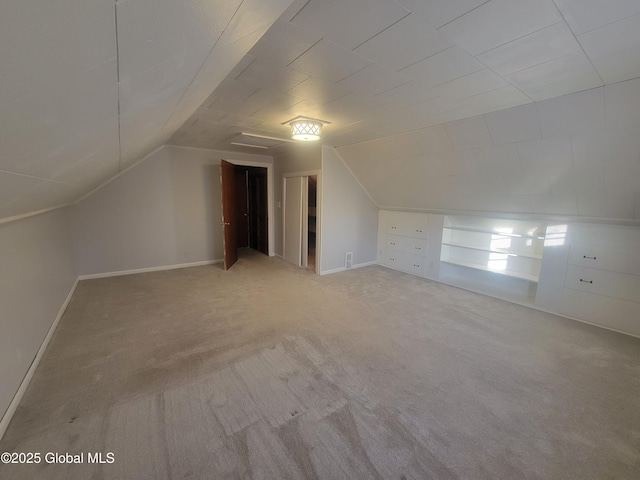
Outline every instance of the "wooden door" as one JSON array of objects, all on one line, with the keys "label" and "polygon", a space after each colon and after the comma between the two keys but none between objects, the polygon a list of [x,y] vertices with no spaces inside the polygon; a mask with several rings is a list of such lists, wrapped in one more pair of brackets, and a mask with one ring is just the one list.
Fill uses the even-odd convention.
[{"label": "wooden door", "polygon": [[283,247],[284,259],[298,266],[301,266],[302,256],[303,220],[302,222],[303,177],[286,177],[284,189],[284,243]]},{"label": "wooden door", "polygon": [[237,240],[235,224],[237,215],[236,210],[235,183],[235,166],[227,161],[221,160],[221,177],[222,209],[223,240],[224,260],[224,269],[227,270],[237,261]]}]

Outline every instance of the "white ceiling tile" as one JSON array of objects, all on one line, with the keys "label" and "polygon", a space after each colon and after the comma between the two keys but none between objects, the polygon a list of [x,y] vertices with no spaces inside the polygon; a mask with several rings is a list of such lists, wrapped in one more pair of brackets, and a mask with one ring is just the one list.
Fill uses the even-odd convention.
[{"label": "white ceiling tile", "polygon": [[468,116],[481,114],[531,103],[531,99],[529,97],[513,86],[510,85],[505,87],[478,94],[458,101],[456,103],[456,107],[460,109],[465,109],[469,112],[471,112]]},{"label": "white ceiling tile", "polygon": [[550,181],[552,192],[558,194],[565,193],[577,195],[583,192],[587,192],[595,194],[602,194],[604,190],[604,169],[583,167],[579,168],[561,168],[551,168],[547,171]]},{"label": "white ceiling tile", "polygon": [[316,78],[311,77],[287,91],[288,94],[320,104],[324,104],[341,97],[351,92],[347,89],[338,85],[326,82]]},{"label": "white ceiling tile", "polygon": [[[226,0],[217,0],[211,7],[215,13],[216,9],[221,8],[216,4],[220,3],[225,4],[224,8],[233,8],[233,5],[239,6],[224,30],[224,34],[220,38],[220,44],[224,45],[234,43],[258,33],[258,40],[267,30],[291,4],[291,0],[242,0],[239,4],[237,0],[230,2]],[[251,48],[257,41],[251,38]],[[209,0],[197,0],[207,2]]]},{"label": "white ceiling tile", "polygon": [[171,101],[170,109],[168,115],[197,73],[209,52],[209,46],[200,44],[192,46],[192,51],[187,54],[173,56],[136,75],[121,78],[119,85],[120,107],[120,114],[138,113],[138,111],[155,108],[160,103]]},{"label": "white ceiling tile", "polygon": [[446,38],[433,27],[413,14],[406,17],[356,48],[355,52],[385,66],[398,70],[428,57],[453,45],[451,41]]},{"label": "white ceiling tile", "polygon": [[640,15],[636,15],[601,27],[578,36],[578,40],[591,60],[595,60],[640,47]]},{"label": "white ceiling tile", "polygon": [[543,100],[544,94],[548,95],[547,90],[554,92],[556,96],[603,85],[593,66],[584,53],[580,51],[561,58],[528,68],[507,76],[508,80],[521,90],[531,95],[534,100]]},{"label": "white ceiling tile", "polygon": [[409,14],[410,12],[397,3],[386,0],[351,0],[347,2],[340,0],[311,0],[295,17],[292,22],[350,50],[366,41]]},{"label": "white ceiling tile", "polygon": [[591,132],[584,134],[576,134],[571,137],[572,149],[574,164],[575,168],[588,168],[603,167],[607,164],[610,154],[610,137],[606,130],[599,132]]},{"label": "white ceiling tile", "polygon": [[455,153],[453,146],[444,126],[440,124],[439,126],[420,129],[410,133],[418,143],[420,145],[423,155],[427,158],[436,159],[445,158],[449,158]]},{"label": "white ceiling tile", "polygon": [[501,194],[488,194],[484,195],[464,195],[463,200],[465,205],[465,209],[473,211],[494,212],[505,212],[528,213],[532,211],[530,196]]},{"label": "white ceiling tile", "polygon": [[540,127],[538,121],[537,110],[534,104],[529,104],[496,112],[484,114],[486,121],[493,143],[497,145],[539,139],[541,138]]},{"label": "white ceiling tile", "polygon": [[280,20],[286,21],[288,22],[292,20],[308,2],[310,0],[294,0],[281,16]]},{"label": "white ceiling tile", "polygon": [[256,59],[236,77],[237,79],[247,85],[251,84],[256,89],[265,87],[277,91],[284,92],[292,88],[307,79],[309,75],[297,71],[289,67],[276,65],[262,60],[263,59]]},{"label": "white ceiling tile", "polygon": [[384,92],[383,92],[375,97],[382,99],[390,104],[402,107],[419,103],[435,98],[437,94],[434,88],[417,81],[411,81],[407,83]]},{"label": "white ceiling tile", "polygon": [[602,79],[597,72],[593,71],[580,76],[565,78],[555,83],[544,85],[526,90],[526,94],[533,100],[537,102],[571,93],[584,91],[598,87],[603,85]]},{"label": "white ceiling tile", "polygon": [[522,169],[518,170],[514,170],[504,173],[506,183],[507,183],[509,193],[517,195],[547,195],[552,194],[548,176],[546,170],[529,170]]},{"label": "white ceiling tile", "polygon": [[409,79],[403,75],[378,64],[371,64],[371,65],[341,80],[338,84],[351,90],[361,92],[373,96],[398,86],[409,82]]},{"label": "white ceiling tile", "polygon": [[532,207],[534,213],[544,214],[567,215],[578,215],[577,201],[574,195],[560,194],[554,194],[550,195],[531,195]]},{"label": "white ceiling tile", "polygon": [[620,194],[619,192],[603,194],[589,192],[577,195],[578,208],[580,216],[622,219],[634,219],[634,195],[630,194]]},{"label": "white ceiling tile", "polygon": [[480,116],[450,123],[445,126],[447,132],[453,144],[456,149],[465,149],[489,146],[492,144],[490,135],[483,117]]},{"label": "white ceiling tile", "polygon": [[17,99],[50,88],[51,84],[63,86],[66,80],[116,57],[116,45],[114,24],[113,2],[79,2],[75,0],[62,0],[54,2],[43,0],[35,0],[27,2],[3,2],[0,18],[0,63],[2,70],[0,77],[0,100],[3,94]]},{"label": "white ceiling tile", "polygon": [[461,150],[457,152],[457,158],[461,165],[466,166],[471,169],[477,169],[487,172],[498,171],[506,173],[512,171],[521,171],[522,169],[515,144],[476,148],[468,150]]},{"label": "white ceiling tile", "polygon": [[326,40],[322,40],[290,64],[291,68],[314,77],[333,83],[337,82],[342,79],[371,64],[372,62],[356,54]]},{"label": "white ceiling tile", "polygon": [[69,158],[70,151],[77,155],[83,155],[77,150],[78,145],[93,146],[92,140],[100,135],[105,128],[110,129],[117,123],[117,98],[116,63],[114,59],[71,79],[63,85],[52,85],[50,90],[39,95],[33,95],[23,99],[6,97],[2,99],[3,110],[12,114],[0,115],[0,144],[3,152],[0,158],[0,169],[12,171],[48,178],[61,168],[61,162],[73,162],[78,158]]},{"label": "white ceiling tile", "polygon": [[538,169],[563,168],[567,169],[573,167],[573,160],[571,146],[571,142],[569,137],[560,137],[548,139],[538,140],[522,142],[517,144],[518,154],[522,165],[524,169],[534,170]]},{"label": "white ceiling tile", "polygon": [[234,108],[234,113],[244,116],[252,116],[257,112],[263,110],[263,114],[266,109],[273,109],[286,110],[290,108],[301,101],[299,98],[286,94],[273,91],[265,88],[261,88],[245,99],[242,104]]},{"label": "white ceiling tile", "polygon": [[587,91],[547,100],[537,104],[539,121],[542,131],[543,138],[553,137],[593,131],[600,131],[605,127],[604,88],[598,88]]},{"label": "white ceiling tile", "polygon": [[421,0],[397,0],[405,7],[421,17],[435,27],[439,28],[483,4],[490,0],[459,0],[455,1],[447,0],[431,0],[427,1]]},{"label": "white ceiling tile", "polygon": [[577,35],[630,16],[640,13],[640,3],[636,0],[556,0],[556,3],[572,30]]},{"label": "white ceiling tile", "polygon": [[560,15],[552,0],[493,0],[473,10],[442,27],[440,31],[451,38],[459,45],[472,54],[477,55],[549,26],[562,20]]},{"label": "white ceiling tile", "polygon": [[241,2],[237,0],[230,1],[216,0],[212,2],[204,0],[193,0],[186,2],[174,2],[170,0],[141,0],[117,3],[116,8],[118,31],[118,50],[120,79],[127,79],[175,55],[188,54],[193,45],[207,44],[210,50],[218,39]]},{"label": "white ceiling tile", "polygon": [[493,49],[481,54],[477,58],[490,68],[502,75],[506,75],[565,56],[582,50],[573,34],[564,22],[559,22],[555,24]]},{"label": "white ceiling tile", "polygon": [[605,83],[608,85],[640,77],[640,45],[638,47],[622,52],[598,59],[592,62]]},{"label": "white ceiling tile", "polygon": [[507,82],[489,69],[484,69],[450,81],[433,88],[437,96],[450,100],[455,101],[508,86]]},{"label": "white ceiling tile", "polygon": [[304,30],[289,22],[278,20],[269,29],[253,48],[250,51],[250,55],[258,57],[263,61],[269,63],[274,63],[280,65],[287,65],[320,40],[320,36]]},{"label": "white ceiling tile", "polygon": [[638,125],[640,125],[640,79],[635,79],[615,84],[605,86],[605,93],[606,125],[608,131],[622,131],[626,130],[638,132]]},{"label": "white ceiling tile", "polygon": [[384,100],[379,97],[371,97],[360,92],[354,92],[328,103],[323,106],[326,119],[333,122],[338,121],[345,125],[365,120],[385,109],[386,105]]},{"label": "white ceiling tile", "polygon": [[401,73],[422,83],[428,86],[433,86],[447,82],[485,68],[481,63],[458,46],[454,46],[412,65],[400,70]]}]

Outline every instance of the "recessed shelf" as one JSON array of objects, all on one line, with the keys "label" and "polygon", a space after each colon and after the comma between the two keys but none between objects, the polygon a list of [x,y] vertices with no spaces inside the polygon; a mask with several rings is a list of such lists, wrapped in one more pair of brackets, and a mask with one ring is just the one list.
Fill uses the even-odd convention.
[{"label": "recessed shelf", "polygon": [[474,263],[456,259],[441,259],[441,262],[476,269],[520,279],[529,281],[534,283],[538,283],[538,277],[539,276],[518,271],[509,270],[491,269],[486,265]]},{"label": "recessed shelf", "polygon": [[442,244],[454,247],[488,252],[493,253],[504,254],[512,256],[519,256],[538,260],[542,259],[542,255],[537,254],[528,252],[524,253],[520,251],[511,249],[499,248],[492,247],[488,248],[466,244],[457,243],[453,242],[449,242],[443,241]]},{"label": "recessed shelf", "polygon": [[497,237],[514,238],[526,238],[540,240],[544,240],[544,236],[535,234],[522,233],[514,232],[502,232],[494,230],[484,229],[472,227],[462,226],[445,226],[444,230],[461,231],[479,233],[490,234]]}]

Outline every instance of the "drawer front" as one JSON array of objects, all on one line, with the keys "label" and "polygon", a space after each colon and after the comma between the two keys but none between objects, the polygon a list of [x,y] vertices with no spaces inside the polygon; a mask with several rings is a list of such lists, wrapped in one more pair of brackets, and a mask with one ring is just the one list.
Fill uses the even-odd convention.
[{"label": "drawer front", "polygon": [[392,212],[387,219],[387,233],[397,235],[426,239],[427,235],[428,215],[403,212]]},{"label": "drawer front", "polygon": [[569,265],[567,271],[565,282],[566,287],[573,289],[587,292],[635,302],[640,302],[640,276],[631,275],[590,268]]},{"label": "drawer front", "polygon": [[386,242],[386,248],[420,256],[426,256],[427,246],[427,241],[423,239],[399,236],[397,235],[387,235]]},{"label": "drawer front", "polygon": [[561,296],[559,312],[560,314],[634,335],[640,336],[640,316],[638,312],[638,303],[598,295],[594,295],[581,291],[563,288]]},{"label": "drawer front", "polygon": [[590,243],[588,242],[573,242],[570,249],[568,264],[579,266],[594,268],[630,274],[640,275],[640,255],[637,249],[631,249],[627,247],[620,247],[613,244]]},{"label": "drawer front", "polygon": [[392,268],[420,276],[424,276],[425,270],[426,259],[424,258],[397,251],[390,251],[385,252],[385,257],[384,264],[389,267]]}]

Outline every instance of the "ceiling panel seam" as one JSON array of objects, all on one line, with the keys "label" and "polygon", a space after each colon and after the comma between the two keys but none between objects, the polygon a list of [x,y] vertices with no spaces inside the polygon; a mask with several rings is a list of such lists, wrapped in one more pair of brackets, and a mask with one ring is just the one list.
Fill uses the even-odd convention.
[{"label": "ceiling panel seam", "polygon": [[229,26],[244,3],[244,0],[242,0],[239,4],[222,31],[215,41],[208,54],[204,58],[200,66],[192,78],[189,83],[183,91],[171,112],[163,125],[162,130],[164,130],[170,121],[175,112],[189,89],[194,82],[197,77],[202,70],[208,58],[209,58],[227,30]]},{"label": "ceiling panel seam", "polygon": [[583,53],[588,60],[593,69],[596,73],[602,85],[606,85],[600,73],[596,68],[591,59],[585,50],[583,46],[579,40],[564,16],[563,12],[561,10],[557,5],[556,1],[552,0],[552,1],[558,12],[561,17],[567,26],[567,27],[573,36],[580,48]]}]

